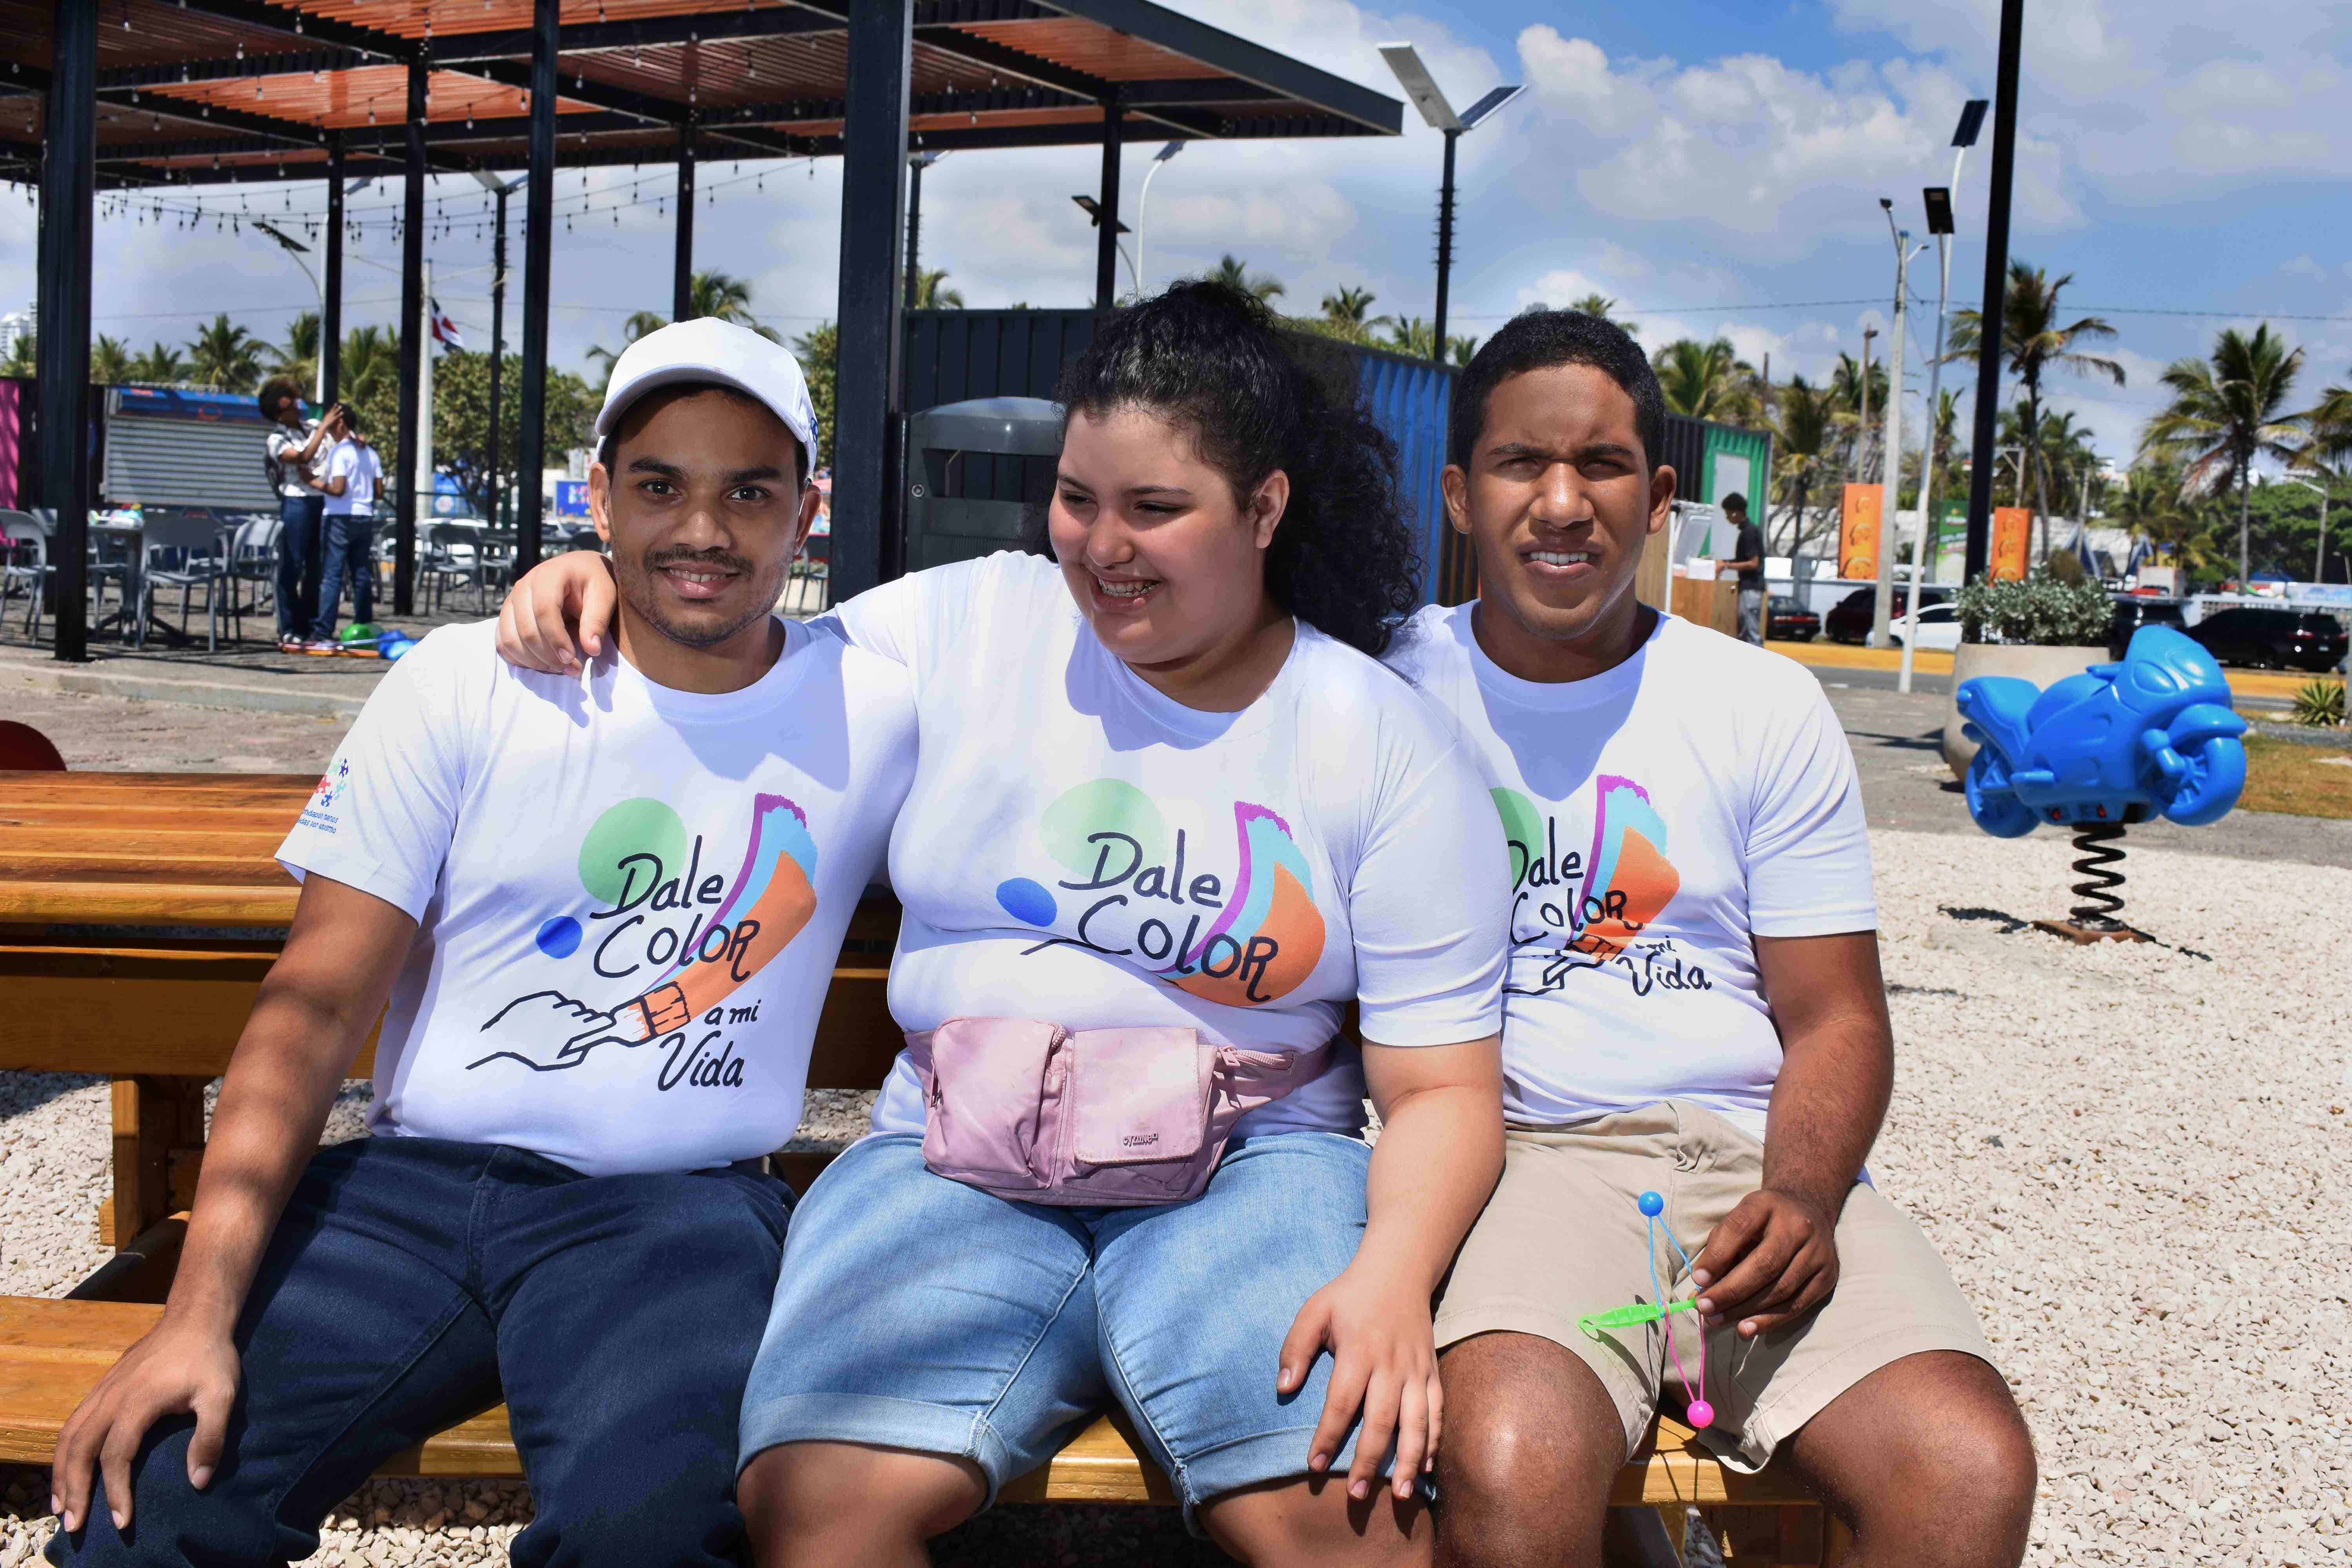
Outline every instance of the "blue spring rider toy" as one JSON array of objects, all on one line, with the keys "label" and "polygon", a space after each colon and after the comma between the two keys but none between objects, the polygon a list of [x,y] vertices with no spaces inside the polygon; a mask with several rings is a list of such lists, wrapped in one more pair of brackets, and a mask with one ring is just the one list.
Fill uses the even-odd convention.
[{"label": "blue spring rider toy", "polygon": [[2036,921],[2036,925],[2080,942],[2143,937],[2116,918],[2124,901],[2109,890],[2126,879],[2108,866],[2124,858],[2119,840],[2128,824],[2160,816],[2188,826],[2210,824],[2232,809],[2246,781],[2245,721],[2236,714],[2221,668],[2202,647],[2177,630],[2147,625],[2135,632],[2122,661],[2098,665],[2042,688],[2014,677],[1979,677],[1960,684],[1955,700],[1968,735],[1980,744],[1964,779],[1968,807],[1978,826],[1998,837],[2021,837],[2044,823],[2074,826],[2078,903],[2072,922]]}]

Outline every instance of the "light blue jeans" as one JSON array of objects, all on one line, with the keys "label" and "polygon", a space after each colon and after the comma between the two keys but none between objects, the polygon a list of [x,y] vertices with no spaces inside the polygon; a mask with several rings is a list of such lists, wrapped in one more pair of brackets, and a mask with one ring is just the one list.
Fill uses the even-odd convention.
[{"label": "light blue jeans", "polygon": [[[740,1463],[779,1443],[814,1440],[854,1442],[971,1458],[985,1472],[992,1504],[1002,1485],[1041,1464],[1101,1408],[1116,1400],[1176,1486],[1191,1525],[1198,1504],[1236,1489],[1307,1474],[1309,1443],[1328,1390],[1330,1357],[1319,1356],[1300,1393],[1276,1395],[1277,1352],[1300,1306],[1351,1261],[1364,1227],[1368,1145],[1339,1134],[1294,1131],[1233,1144],[1201,1197],[1182,1204],[1129,1208],[1052,1207],[1006,1200],[930,1173],[914,1134],[876,1134],[850,1148],[812,1186],[793,1218],[779,1289],[743,1402]],[[1343,1473],[1353,1458],[1353,1432],[1332,1470]]]}]

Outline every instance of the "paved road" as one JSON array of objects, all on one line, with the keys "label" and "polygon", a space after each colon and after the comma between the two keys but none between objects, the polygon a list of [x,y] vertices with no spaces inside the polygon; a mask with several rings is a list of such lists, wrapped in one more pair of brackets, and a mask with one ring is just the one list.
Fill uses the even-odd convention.
[{"label": "paved road", "polygon": [[[1896,693],[1899,677],[1897,671],[1821,665],[1813,669],[1824,687],[1834,691],[1846,689]],[[2243,713],[2266,715],[2284,712],[2293,706],[2288,699],[2241,692],[2233,703]],[[1949,695],[1953,678],[1948,673],[1929,673],[1923,670],[1914,672],[1913,694],[1927,693],[1942,699]]]},{"label": "paved road", "polygon": [[[1869,822],[1872,826],[1972,836],[1979,832],[1968,816],[1963,795],[1939,754],[1946,700],[1941,695],[1866,689],[1858,682],[1843,688],[1824,681],[1853,749]],[[2352,868],[2352,822],[2240,810],[2208,826],[2190,829],[2161,821],[2132,826],[2128,844],[2252,859],[2267,859]],[[1824,671],[1823,676],[1865,676],[1876,671]]]}]

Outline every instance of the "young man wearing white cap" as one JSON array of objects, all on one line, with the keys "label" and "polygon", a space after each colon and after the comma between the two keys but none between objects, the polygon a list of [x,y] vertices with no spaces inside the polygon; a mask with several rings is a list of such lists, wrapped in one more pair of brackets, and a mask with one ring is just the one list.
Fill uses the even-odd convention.
[{"label": "young man wearing white cap", "polygon": [[[163,1321],[101,1381],[60,1434],[54,1482],[57,1563],[283,1563],[310,1555],[325,1512],[396,1451],[504,1398],[538,1514],[511,1547],[515,1563],[728,1563],[745,1554],[733,1498],[739,1398],[769,1310],[792,1194],[762,1164],[798,1126],[812,1037],[845,924],[880,859],[914,762],[913,705],[900,668],[772,616],[791,561],[813,517],[814,409],[791,354],[746,330],[704,319],[654,331],[620,356],[601,416],[590,500],[622,593],[616,636],[581,680],[521,671],[493,656],[490,622],[436,630],[394,668],[373,694],[278,854],[304,888],[285,951],[264,984],[225,1081],[184,1250]],[[370,1138],[316,1147],[340,1083],[381,1013]]]}]

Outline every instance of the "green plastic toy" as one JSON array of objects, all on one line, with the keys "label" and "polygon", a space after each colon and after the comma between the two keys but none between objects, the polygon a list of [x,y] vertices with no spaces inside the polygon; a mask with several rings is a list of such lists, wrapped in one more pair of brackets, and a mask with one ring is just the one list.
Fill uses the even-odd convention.
[{"label": "green plastic toy", "polygon": [[1654,1303],[1637,1303],[1602,1312],[1584,1315],[1578,1320],[1580,1328],[1589,1335],[1596,1335],[1600,1331],[1633,1327],[1661,1320],[1673,1311],[1696,1310],[1696,1298],[1692,1298],[1662,1305]]}]

